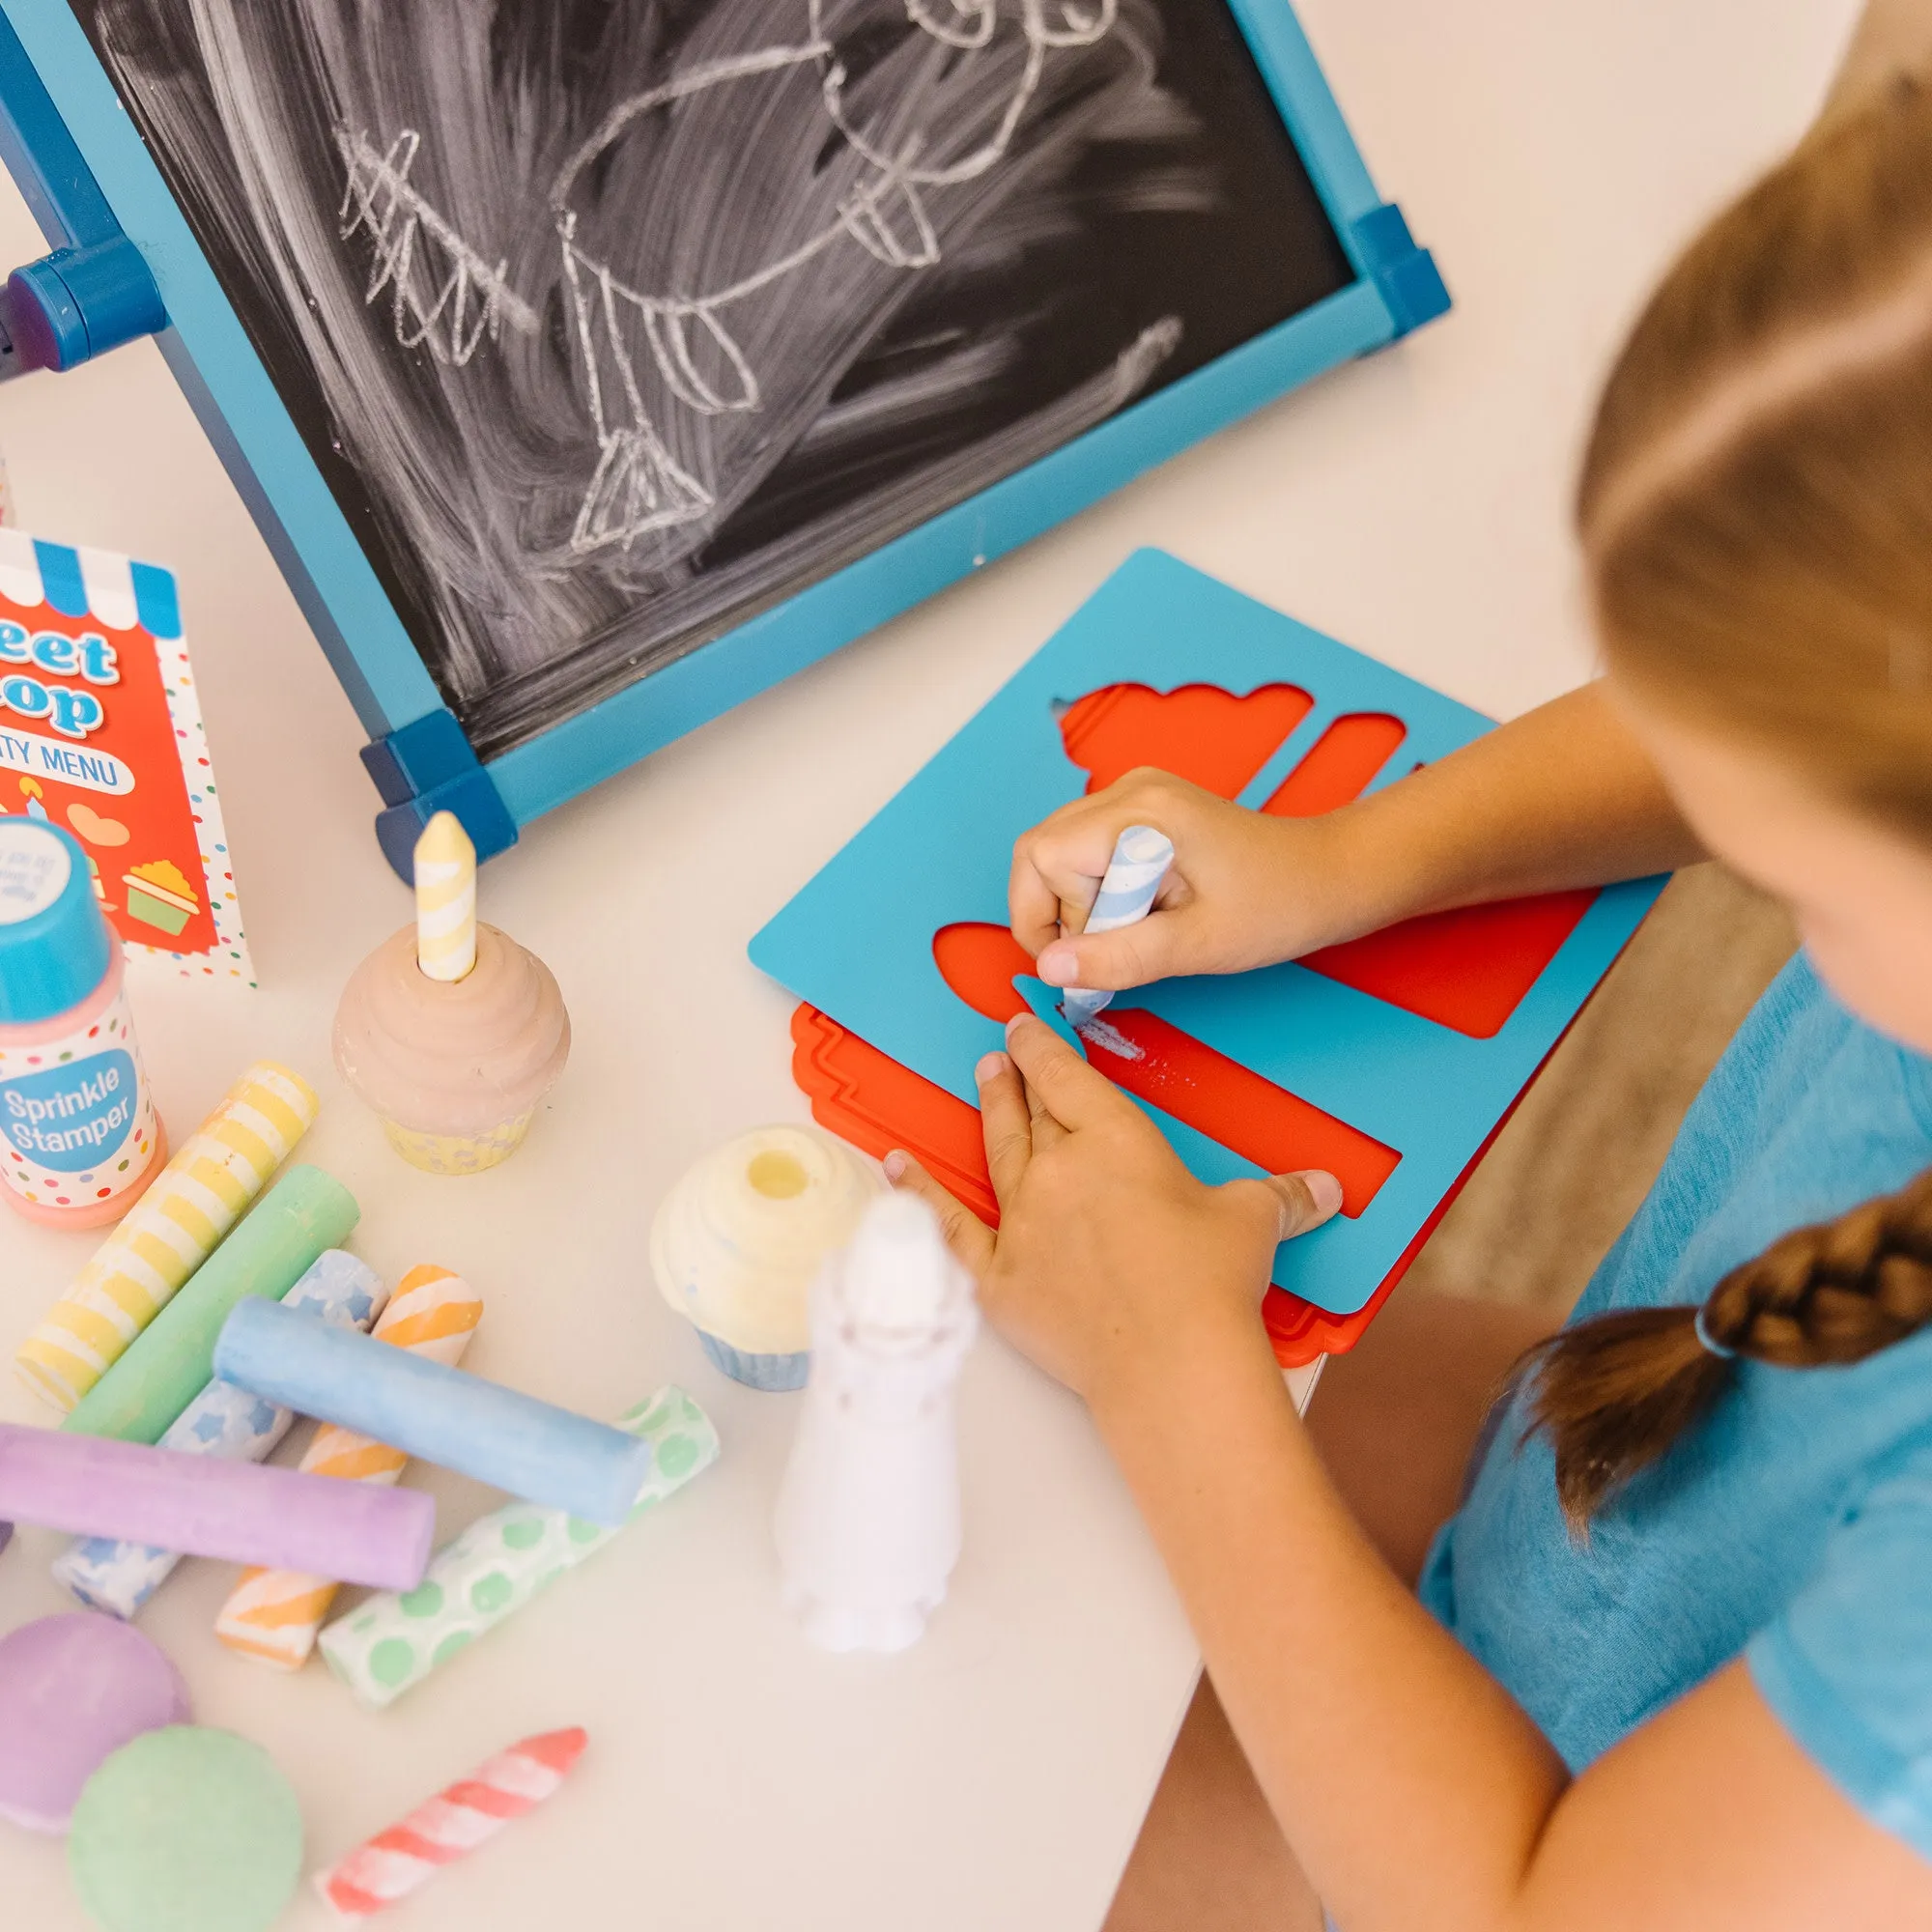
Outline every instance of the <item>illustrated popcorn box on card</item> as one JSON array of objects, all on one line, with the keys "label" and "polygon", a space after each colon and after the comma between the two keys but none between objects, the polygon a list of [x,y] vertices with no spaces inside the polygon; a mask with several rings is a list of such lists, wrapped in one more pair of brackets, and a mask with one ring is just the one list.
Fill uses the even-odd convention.
[{"label": "illustrated popcorn box on card", "polygon": [[0,811],[54,821],[78,838],[87,855],[96,895],[124,942],[175,959],[185,974],[253,981],[213,768],[171,572],[103,552],[55,545],[0,527]]}]

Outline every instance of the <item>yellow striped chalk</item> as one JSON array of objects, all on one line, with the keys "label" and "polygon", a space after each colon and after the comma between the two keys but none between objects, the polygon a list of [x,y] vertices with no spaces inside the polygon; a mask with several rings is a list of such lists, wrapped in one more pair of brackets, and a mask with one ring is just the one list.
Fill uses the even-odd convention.
[{"label": "yellow striped chalk", "polygon": [[311,1125],[319,1109],[316,1094],[297,1073],[264,1061],[249,1067],[199,1129],[186,1141],[16,1353],[15,1372],[28,1387],[64,1412],[73,1407],[215,1248]]},{"label": "yellow striped chalk", "polygon": [[413,873],[417,914],[417,957],[421,972],[434,980],[452,982],[464,979],[474,967],[476,954],[475,849],[459,819],[445,810],[433,815],[416,841],[413,853]]},{"label": "yellow striped chalk", "polygon": [[[298,1669],[307,1660],[338,1588],[337,1581],[298,1572],[256,1568],[245,1573],[216,1617],[215,1634],[236,1653],[287,1669]],[[482,1316],[482,1297],[449,1270],[420,1265],[406,1274],[372,1332],[375,1338],[451,1366],[458,1361]],[[299,1463],[302,1472],[387,1487],[398,1481],[408,1458],[401,1452],[336,1425],[324,1425]]]}]

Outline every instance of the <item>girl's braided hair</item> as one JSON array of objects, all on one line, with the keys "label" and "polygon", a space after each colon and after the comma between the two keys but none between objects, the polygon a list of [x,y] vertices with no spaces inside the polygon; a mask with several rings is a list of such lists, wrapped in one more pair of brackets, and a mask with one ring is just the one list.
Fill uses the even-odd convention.
[{"label": "girl's braided hair", "polygon": [[1932,1320],[1932,1169],[1895,1193],[1865,1203],[1835,1220],[1796,1230],[1722,1279],[1699,1309],[1680,1306],[1615,1312],[1577,1325],[1533,1351],[1532,1429],[1548,1430],[1555,1448],[1558,1496],[1573,1525],[1581,1528],[1610,1492],[1656,1459],[1710,1407],[1732,1376],[1732,1360],[1705,1346],[1696,1327],[1729,1354],[1793,1368],[1856,1362],[1915,1332]]},{"label": "girl's braided hair", "polygon": [[[1651,298],[1607,380],[1581,471],[1577,515],[1597,630],[1616,675],[1665,710],[1765,750],[1804,784],[1912,844],[1932,848],[1932,91],[1904,77],[1858,114],[1815,133],[1691,243]],[[1740,1355],[1793,1368],[1860,1360],[1932,1320],[1932,1174],[1828,1224],[1792,1233],[1718,1284],[1701,1311],[1709,1339]],[[1572,1327],[1532,1353],[1534,1424],[1553,1439],[1562,1505],[1578,1528],[1616,1487],[1654,1461],[1719,1397],[1733,1364],[1701,1344],[1689,1307],[1613,1313]]]}]

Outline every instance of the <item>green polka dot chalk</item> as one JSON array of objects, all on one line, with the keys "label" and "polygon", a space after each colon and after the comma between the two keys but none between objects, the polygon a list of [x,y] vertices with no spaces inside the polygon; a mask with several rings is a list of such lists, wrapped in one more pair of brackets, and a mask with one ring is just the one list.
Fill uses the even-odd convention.
[{"label": "green polka dot chalk", "polygon": [[[526,1604],[556,1578],[612,1540],[619,1531],[574,1518],[561,1509],[516,1502],[479,1520],[434,1556],[423,1583],[413,1592],[375,1596],[324,1630],[319,1645],[331,1669],[368,1705],[385,1706]],[[704,1412],[682,1391],[668,1387],[623,1417],[617,1426],[652,1445],[651,1469],[633,1505],[633,1518],[678,1489],[716,1459],[718,1438]]]},{"label": "green polka dot chalk", "polygon": [[69,1842],[70,1871],[84,1906],[102,1932],[269,1932],[294,1895],[302,1863],[302,1825],[295,1795],[266,1751],[232,1733],[185,1725],[147,1732],[112,1754],[88,1782],[73,1811]]}]

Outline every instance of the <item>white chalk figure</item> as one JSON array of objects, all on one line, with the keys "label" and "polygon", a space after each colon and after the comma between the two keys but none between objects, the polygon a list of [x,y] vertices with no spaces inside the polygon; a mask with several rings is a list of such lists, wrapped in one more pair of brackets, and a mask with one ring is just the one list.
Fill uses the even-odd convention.
[{"label": "white chalk figure", "polygon": [[[975,182],[1005,163],[1052,54],[1097,44],[1115,29],[1120,0],[1018,0],[1018,64],[996,34],[999,0],[902,0],[906,20],[929,37],[950,70],[989,62],[990,92],[953,76],[954,120],[932,121],[923,88],[860,108],[852,97],[875,91],[855,83],[828,18],[832,0],[807,0],[804,38],[699,64],[618,103],[564,165],[551,195],[600,456],[569,541],[576,554],[712,517],[719,504],[714,489],[677,461],[661,416],[676,408],[706,417],[761,410],[762,384],[731,312],[753,297],[793,281],[826,250],[851,244],[895,270],[923,271],[943,259],[929,199]],[[629,286],[579,240],[575,195],[581,180],[630,128],[676,103],[749,80],[801,69],[816,72],[826,128],[864,162],[857,181],[815,233],[773,242],[771,257],[745,274],[710,288],[641,290]],[[639,351],[655,369],[660,398],[653,406],[639,378]],[[748,128],[763,125],[748,107]],[[940,68],[919,76],[928,87]]]},{"label": "white chalk figure", "polygon": [[[692,439],[674,421],[759,412],[765,406],[758,349],[769,329],[746,306],[770,290],[798,297],[802,275],[831,249],[855,247],[895,271],[923,271],[942,262],[940,227],[930,203],[1003,167],[1054,55],[1095,46],[1115,30],[1120,0],[1018,0],[1018,16],[999,34],[999,0],[900,0],[905,20],[930,41],[933,59],[895,67],[896,84],[880,85],[869,57],[855,79],[830,15],[835,0],[805,0],[799,16],[776,43],[691,64],[662,82],[618,101],[563,165],[550,195],[586,403],[600,450],[568,543],[573,556],[711,519],[721,506],[717,489],[689,467]],[[727,141],[785,138],[741,85],[797,71],[815,75],[824,143],[857,158],[849,187],[807,234],[787,231],[788,206],[774,211],[766,258],[708,285],[700,269],[712,247],[700,235],[679,244],[662,289],[631,287],[579,232],[581,187],[620,139],[662,135],[665,114],[725,90],[714,112],[742,117]],[[385,143],[345,122],[334,129],[347,179],[337,230],[344,242],[366,233],[375,248],[364,304],[389,294],[397,341],[461,366],[506,326],[526,336],[539,332],[538,311],[510,286],[507,257],[491,263],[410,181],[422,134],[406,127]],[[876,44],[883,22],[847,8],[843,30],[854,46]],[[1179,332],[1151,341],[1144,330],[1137,360],[1164,360]],[[707,218],[709,199],[689,195],[696,219]],[[827,163],[808,149],[801,159],[813,174]]]},{"label": "white chalk figure", "polygon": [[916,1643],[944,1596],[962,1543],[954,1405],[958,1373],[979,1327],[972,1279],[951,1257],[932,1212],[909,1195],[892,1193],[870,1205],[850,1246],[828,1260],[811,1292],[812,1364],[798,1433],[777,1503],[776,1531],[784,1600],[813,1642],[832,1652],[897,1652]]}]

